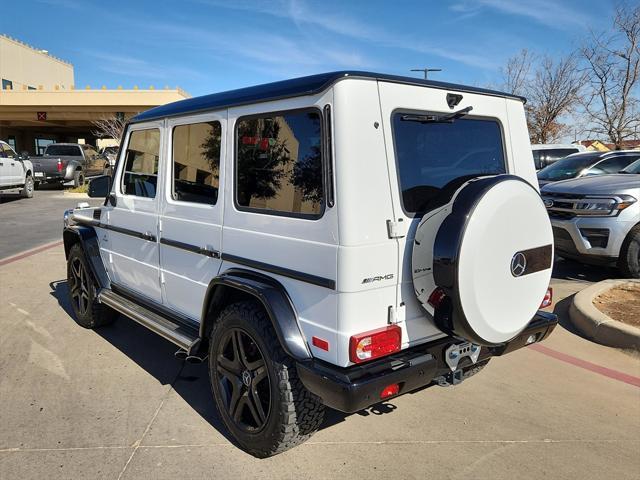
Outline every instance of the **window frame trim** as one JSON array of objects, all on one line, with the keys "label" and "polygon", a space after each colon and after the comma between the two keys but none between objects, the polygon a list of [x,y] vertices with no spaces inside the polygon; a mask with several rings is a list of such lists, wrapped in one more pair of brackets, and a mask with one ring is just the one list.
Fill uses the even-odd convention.
[{"label": "window frame trim", "polygon": [[[167,132],[169,164],[168,172],[170,186],[167,190],[166,201],[181,205],[205,208],[214,208],[220,204],[221,193],[225,190],[223,185],[224,179],[222,173],[225,154],[225,150],[224,145],[226,141],[226,134],[222,117],[220,118],[212,118],[208,120],[206,118],[196,119],[189,116],[189,121],[172,123],[168,124],[166,128]],[[175,176],[174,141],[174,130],[178,127],[194,125],[204,123],[211,123],[218,122],[220,126],[221,146],[218,167],[219,171],[218,190],[218,194],[215,203],[194,202],[182,200],[175,198]],[[181,120],[187,119],[188,117],[182,117]]]},{"label": "window frame trim", "polygon": [[[120,150],[119,161],[121,158],[122,165],[118,184],[119,194],[124,197],[154,201],[158,198],[158,187],[162,169],[163,131],[164,128],[162,124],[156,125],[147,125],[140,128],[127,128],[125,148]],[[125,193],[124,186],[124,180],[126,172],[126,158],[131,136],[137,131],[158,130],[159,134],[158,155],[158,169],[156,185],[156,191],[154,197],[136,195]]]},{"label": "window frame trim", "polygon": [[[233,204],[236,211],[250,213],[314,221],[320,220],[324,215],[327,209],[327,195],[326,174],[324,173],[326,169],[326,157],[323,145],[326,133],[325,131],[323,110],[315,104],[311,106],[253,113],[239,116],[234,120],[233,131],[234,146],[233,155],[233,173],[232,188]],[[321,177],[323,197],[320,203],[321,209],[318,214],[307,214],[291,212],[271,210],[260,208],[240,206],[237,196],[238,192],[237,184],[238,176],[238,123],[244,120],[263,117],[283,115],[291,113],[303,113],[305,112],[314,112],[318,114],[320,125],[320,143],[321,167],[322,173]]]},{"label": "window frame trim", "polygon": [[[396,184],[398,188],[398,194],[400,205],[405,216],[410,219],[417,218],[421,218],[426,214],[434,210],[434,209],[422,212],[412,212],[407,210],[404,203],[403,192],[401,182],[400,167],[397,146],[397,138],[396,131],[394,127],[394,117],[398,114],[440,115],[446,112],[431,110],[422,110],[410,109],[399,107],[391,111],[390,116],[390,126],[392,137],[392,141],[396,174]],[[499,117],[484,115],[476,115],[470,114],[456,120],[480,120],[491,121],[497,124],[500,130],[500,136],[503,154],[503,162],[505,169],[505,174],[509,174],[509,159],[507,153],[505,131],[503,124]]]}]

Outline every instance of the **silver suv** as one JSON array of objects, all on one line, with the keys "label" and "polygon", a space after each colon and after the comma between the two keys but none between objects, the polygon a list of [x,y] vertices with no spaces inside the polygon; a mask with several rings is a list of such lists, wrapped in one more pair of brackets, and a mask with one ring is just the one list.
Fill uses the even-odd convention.
[{"label": "silver suv", "polygon": [[624,276],[640,278],[640,201],[640,159],[617,174],[580,178],[553,183],[544,186],[541,193],[551,219],[553,230],[556,253],[560,256],[591,264],[617,266]]}]

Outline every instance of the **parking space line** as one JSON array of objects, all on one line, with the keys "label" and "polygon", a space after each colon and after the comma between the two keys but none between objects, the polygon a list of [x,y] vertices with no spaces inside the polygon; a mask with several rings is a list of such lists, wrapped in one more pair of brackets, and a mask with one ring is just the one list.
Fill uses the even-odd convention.
[{"label": "parking space line", "polygon": [[532,344],[529,348],[548,356],[561,361],[610,378],[633,386],[640,387],[640,377],[637,377],[590,362],[552,349],[540,344]]},{"label": "parking space line", "polygon": [[63,241],[59,240],[51,243],[45,244],[40,246],[3,259],[0,259],[0,267],[8,264],[28,257],[49,249],[54,248],[63,244]]}]

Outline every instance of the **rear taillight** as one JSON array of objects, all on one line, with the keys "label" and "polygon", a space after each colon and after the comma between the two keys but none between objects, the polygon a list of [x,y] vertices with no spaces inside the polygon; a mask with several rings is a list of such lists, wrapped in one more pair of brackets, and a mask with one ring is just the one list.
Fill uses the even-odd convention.
[{"label": "rear taillight", "polygon": [[63,167],[61,159],[58,159],[57,164],[57,170],[58,172],[62,172]]},{"label": "rear taillight", "polygon": [[551,287],[547,289],[547,290],[541,304],[540,303],[540,308],[545,308],[551,305],[553,301],[553,294],[552,289]]},{"label": "rear taillight", "polygon": [[400,385],[396,383],[397,384],[393,384],[389,385],[382,390],[380,394],[380,399],[384,400],[385,399],[394,396],[398,394],[400,389]]},{"label": "rear taillight", "polygon": [[360,363],[391,354],[400,350],[401,342],[401,329],[397,325],[393,325],[355,335],[350,338],[350,348],[349,350],[350,360],[355,363]]}]

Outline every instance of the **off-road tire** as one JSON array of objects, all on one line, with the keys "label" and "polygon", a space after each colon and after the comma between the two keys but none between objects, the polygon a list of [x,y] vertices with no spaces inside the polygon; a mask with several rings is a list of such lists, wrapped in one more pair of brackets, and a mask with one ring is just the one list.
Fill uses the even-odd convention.
[{"label": "off-road tire", "polygon": [[24,187],[21,191],[20,193],[23,198],[32,198],[34,193],[34,181],[32,176],[31,175],[27,175],[25,179],[25,183]]},{"label": "off-road tire", "polygon": [[618,260],[618,268],[623,276],[633,278],[640,278],[640,225],[637,225],[632,228],[623,242]]},{"label": "off-road tire", "polygon": [[[209,369],[212,391],[220,416],[232,436],[243,450],[258,458],[269,457],[285,451],[307,440],[320,426],[324,417],[324,406],[316,396],[307,391],[299,379],[294,361],[284,352],[274,331],[270,320],[263,308],[255,302],[246,301],[229,305],[220,314],[211,332],[209,344]],[[247,333],[259,348],[268,372],[270,392],[270,407],[262,428],[255,433],[247,432],[240,427],[228,412],[222,382],[223,377],[218,372],[218,356],[224,347],[223,341],[230,332],[239,329]]]},{"label": "off-road tire", "polygon": [[[69,291],[69,299],[76,323],[81,326],[88,329],[92,329],[112,323],[117,318],[117,313],[106,305],[102,304],[97,301],[97,283],[92,274],[81,245],[77,242],[70,250],[67,262],[67,283]],[[81,300],[86,307],[85,309],[78,305],[78,298],[74,296],[74,292],[79,288],[81,293],[87,296]],[[79,275],[86,280],[84,287],[78,284],[77,278]]]},{"label": "off-road tire", "polygon": [[84,185],[85,181],[84,173],[80,170],[75,170],[74,175],[73,184],[74,188],[77,188],[83,185]]}]

